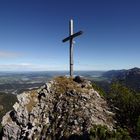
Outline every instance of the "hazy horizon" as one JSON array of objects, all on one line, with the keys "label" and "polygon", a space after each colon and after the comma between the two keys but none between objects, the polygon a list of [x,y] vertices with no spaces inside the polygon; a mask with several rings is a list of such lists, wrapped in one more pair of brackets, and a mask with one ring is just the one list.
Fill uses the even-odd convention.
[{"label": "hazy horizon", "polygon": [[[0,70],[0,72],[8,72],[6,73],[10,72],[13,73],[11,72],[16,73],[14,72],[19,73],[23,73],[26,72],[24,73],[28,72],[26,73],[30,72],[28,73],[33,72],[65,72],[69,73],[69,70],[17,70],[19,71],[15,70],[8,70],[10,71],[6,70],[5,71],[3,70],[4,71]],[[76,72],[105,72],[110,71],[114,70],[112,71],[119,70],[127,70],[135,68],[140,68],[138,67],[133,67],[128,69],[124,68],[120,69],[115,69],[101,70],[74,70],[74,74]]]}]

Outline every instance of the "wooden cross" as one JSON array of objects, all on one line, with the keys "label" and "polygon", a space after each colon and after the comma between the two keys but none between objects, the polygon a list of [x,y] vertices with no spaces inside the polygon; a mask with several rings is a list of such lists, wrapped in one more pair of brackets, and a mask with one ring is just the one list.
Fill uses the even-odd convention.
[{"label": "wooden cross", "polygon": [[74,38],[82,34],[84,32],[80,31],[76,33],[74,33],[73,28],[73,22],[72,18],[69,22],[69,37],[66,38],[61,41],[64,42],[69,41],[70,43],[70,76],[73,77],[73,63],[74,65],[73,58],[73,47],[74,45],[73,44]]}]

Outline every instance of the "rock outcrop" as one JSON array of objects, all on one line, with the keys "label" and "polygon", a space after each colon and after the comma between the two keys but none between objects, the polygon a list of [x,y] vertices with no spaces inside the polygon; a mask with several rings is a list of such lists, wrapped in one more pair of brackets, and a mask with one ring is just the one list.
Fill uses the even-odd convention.
[{"label": "rock outcrop", "polygon": [[47,83],[38,90],[31,91],[27,92],[17,95],[18,101],[13,105],[13,110],[9,112],[4,116],[2,121],[3,131],[3,140],[23,140],[27,139],[32,140],[45,140],[68,139],[72,135],[83,135],[89,132],[91,127],[96,124],[106,125],[109,129],[113,129],[113,121],[112,117],[113,113],[109,111],[106,101],[98,94],[98,92],[93,89],[90,81],[85,80],[81,80],[78,78],[73,79],[64,77],[58,77],[53,80]]}]

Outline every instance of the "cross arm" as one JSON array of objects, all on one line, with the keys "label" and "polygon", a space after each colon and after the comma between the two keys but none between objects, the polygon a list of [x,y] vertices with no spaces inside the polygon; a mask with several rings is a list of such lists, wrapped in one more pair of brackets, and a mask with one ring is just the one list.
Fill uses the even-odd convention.
[{"label": "cross arm", "polygon": [[80,31],[76,33],[62,40],[62,42],[65,42],[78,36],[84,33],[82,32],[84,31]]}]

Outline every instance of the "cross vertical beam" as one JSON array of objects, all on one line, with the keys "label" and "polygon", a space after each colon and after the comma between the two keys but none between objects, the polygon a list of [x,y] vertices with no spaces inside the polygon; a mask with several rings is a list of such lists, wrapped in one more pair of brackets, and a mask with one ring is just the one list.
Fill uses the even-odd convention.
[{"label": "cross vertical beam", "polygon": [[[73,57],[73,38],[70,38],[70,75],[72,78],[73,74],[73,62],[74,64]],[[69,35],[72,36],[73,34],[73,22],[72,18],[69,22]]]},{"label": "cross vertical beam", "polygon": [[70,77],[73,77],[73,67],[74,63],[73,58],[73,53],[74,43],[73,45],[74,38],[82,34],[84,32],[80,31],[76,33],[74,33],[73,29],[74,31],[73,26],[73,22],[72,18],[69,22],[69,36],[61,41],[64,42],[69,41],[70,47],[70,57],[69,55],[70,59]]}]

